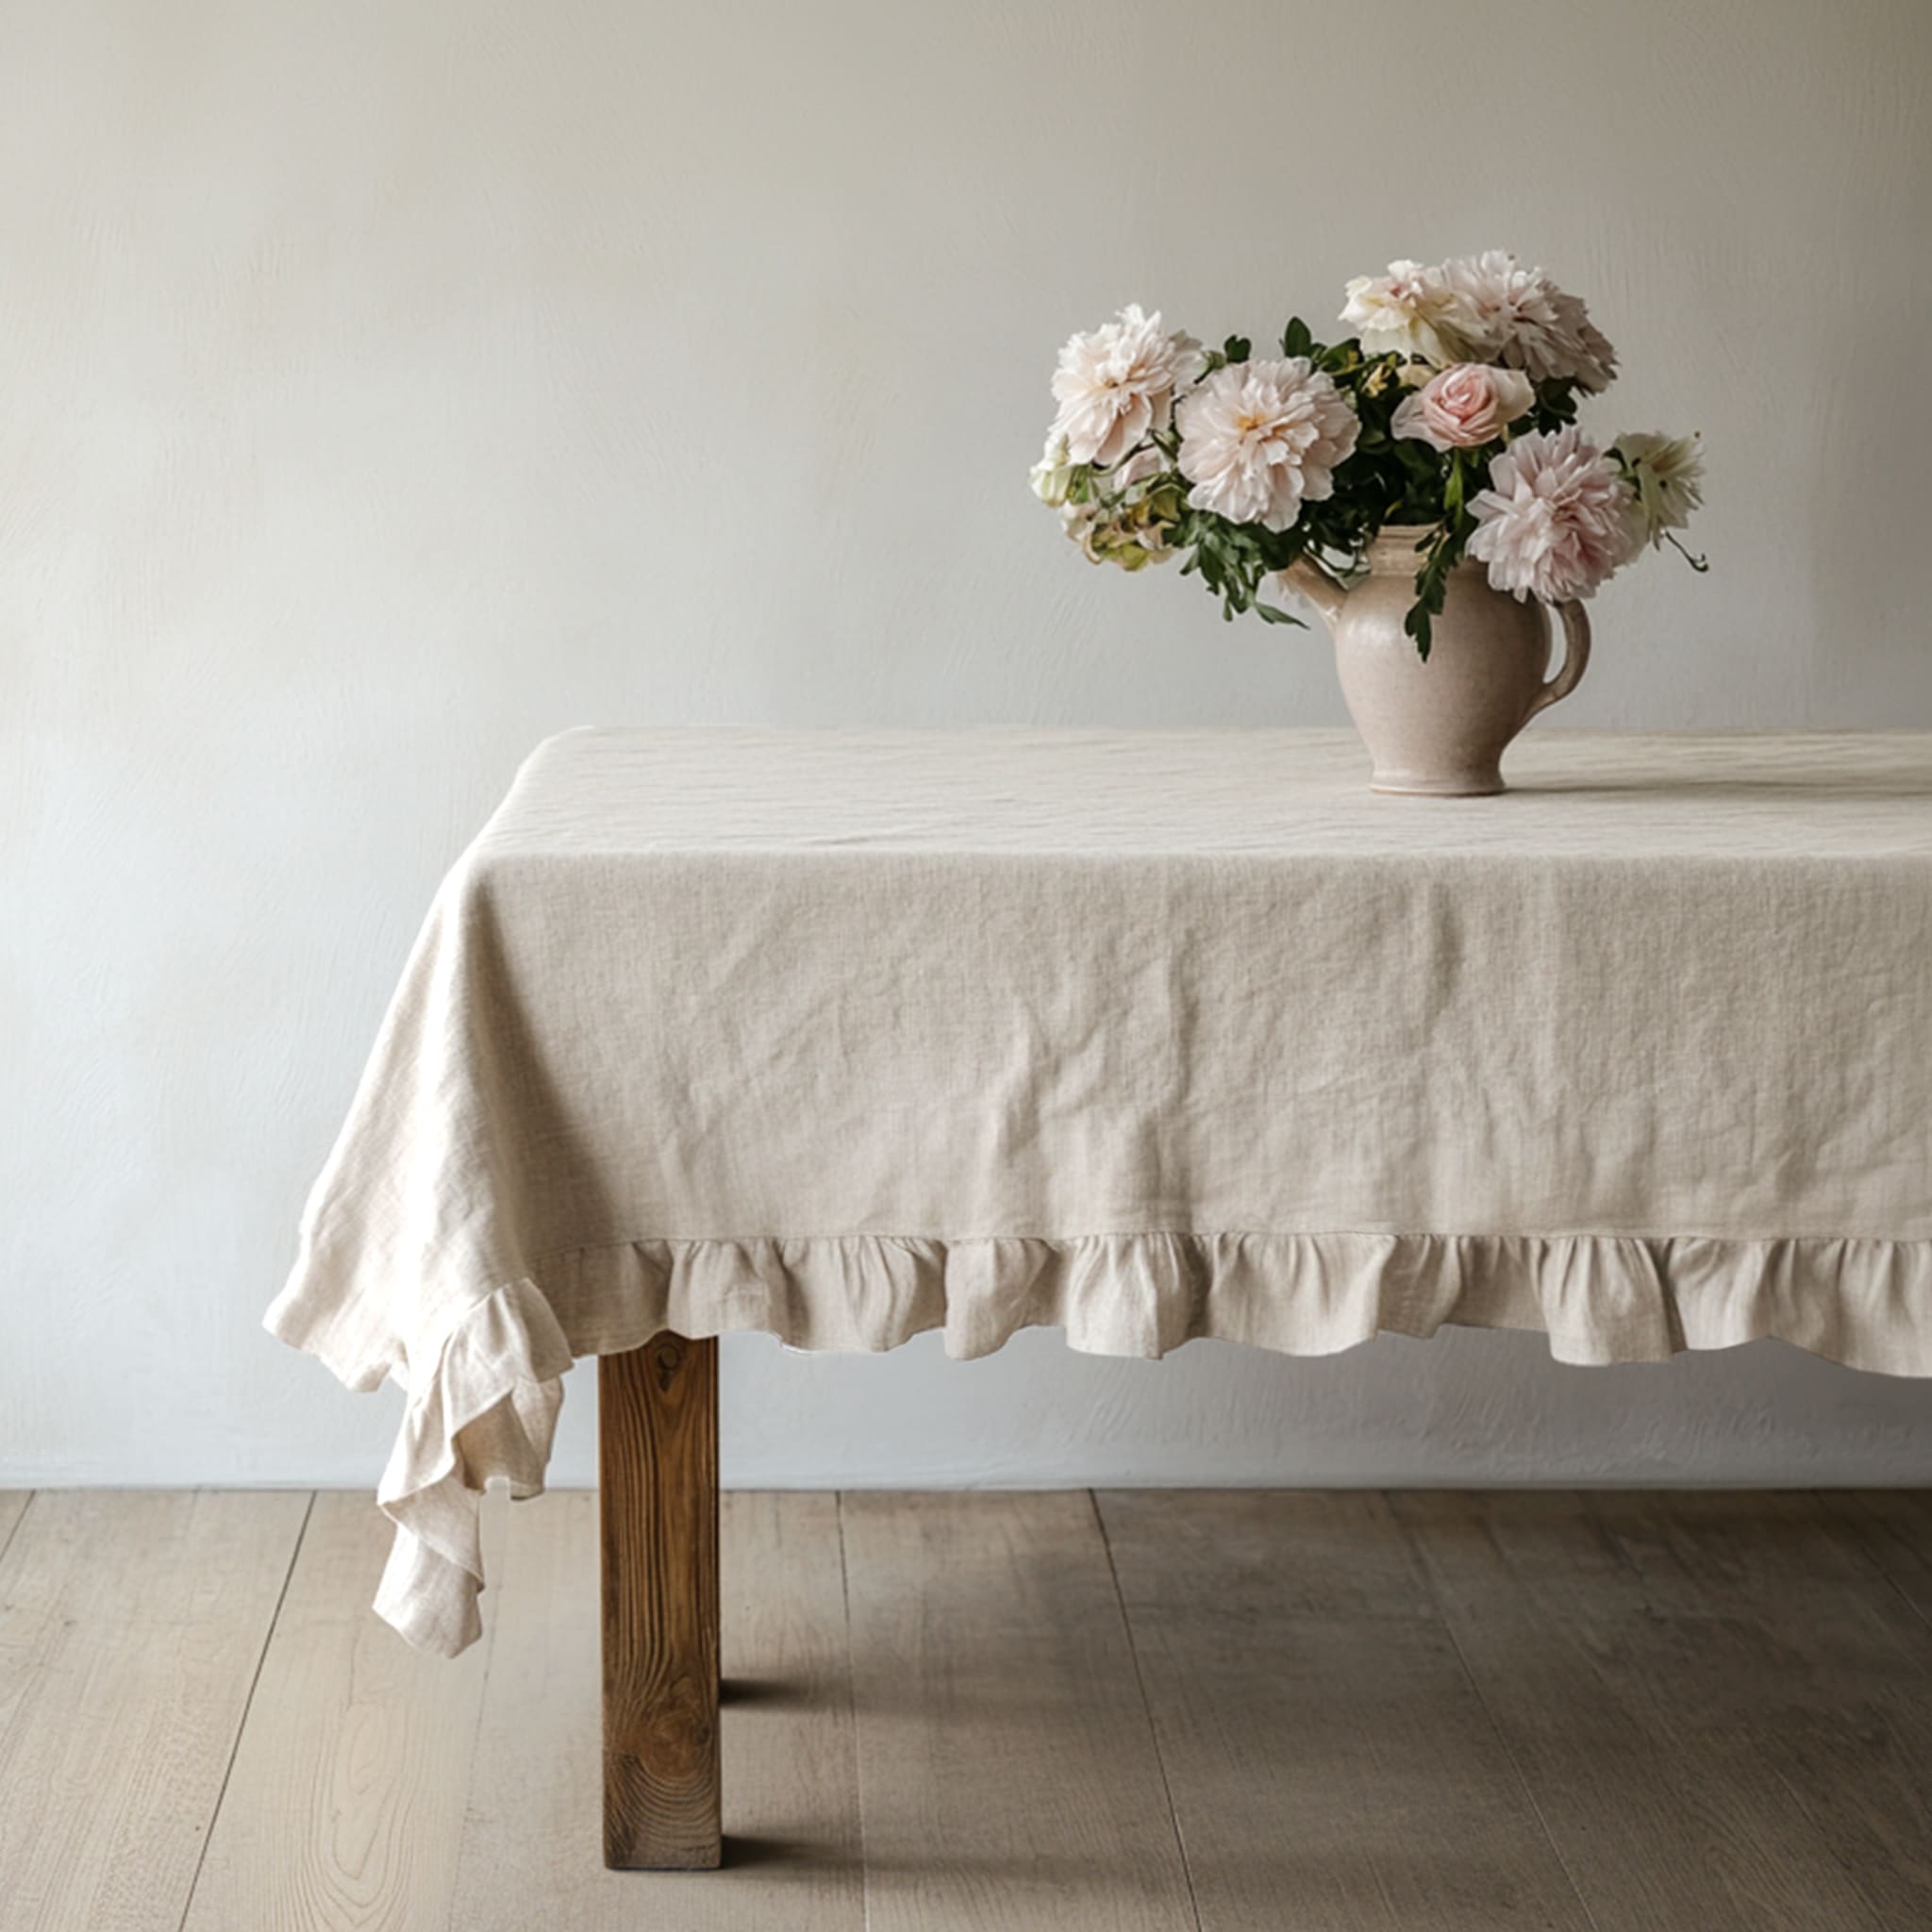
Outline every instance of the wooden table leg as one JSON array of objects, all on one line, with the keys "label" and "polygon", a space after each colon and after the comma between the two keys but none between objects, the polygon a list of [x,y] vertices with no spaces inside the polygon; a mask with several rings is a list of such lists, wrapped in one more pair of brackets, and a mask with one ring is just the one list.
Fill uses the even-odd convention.
[{"label": "wooden table leg", "polygon": [[641,1349],[599,1359],[605,1860],[613,1869],[705,1869],[722,1860],[719,1740],[718,1378],[716,1340],[689,1341],[666,1332]]}]

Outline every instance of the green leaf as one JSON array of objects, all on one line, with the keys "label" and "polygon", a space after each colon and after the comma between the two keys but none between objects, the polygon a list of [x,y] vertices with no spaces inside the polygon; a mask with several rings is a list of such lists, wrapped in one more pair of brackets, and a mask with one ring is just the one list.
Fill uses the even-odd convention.
[{"label": "green leaf", "polygon": [[1251,605],[1254,611],[1265,622],[1272,625],[1284,625],[1307,628],[1304,621],[1288,612],[1261,602],[1257,599]]},{"label": "green leaf", "polygon": [[1311,331],[1304,321],[1298,316],[1291,319],[1287,325],[1282,340],[1282,354],[1288,358],[1309,356],[1314,346]]},{"label": "green leaf", "polygon": [[1261,530],[1257,534],[1256,550],[1259,562],[1269,572],[1284,571],[1298,558],[1307,547],[1308,533],[1299,523],[1286,531],[1278,532]]},{"label": "green leaf", "polygon": [[1421,602],[1411,607],[1404,620],[1404,631],[1416,641],[1419,658],[1425,663],[1429,656],[1432,642],[1430,614]]},{"label": "green leaf", "polygon": [[1226,360],[1231,363],[1242,363],[1250,358],[1252,348],[1249,339],[1231,335],[1224,342],[1224,351]]}]

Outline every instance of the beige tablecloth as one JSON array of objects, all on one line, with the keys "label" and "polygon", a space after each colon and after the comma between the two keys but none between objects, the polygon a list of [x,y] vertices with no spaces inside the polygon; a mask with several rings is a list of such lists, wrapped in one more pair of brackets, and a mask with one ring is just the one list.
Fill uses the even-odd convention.
[{"label": "beige tablecloth", "polygon": [[1153,1357],[1200,1335],[1311,1353],[1453,1323],[1543,1329],[1564,1361],[1624,1362],[1772,1336],[1871,1370],[1932,1374],[1932,736],[1643,737],[1533,731],[1510,756],[1514,792],[1486,801],[1374,798],[1352,736],[1321,732],[878,734],[590,730],[543,743],[436,900],[304,1224],[300,1260],[268,1324],[360,1390],[396,1374],[410,1391],[406,1424],[378,1497],[400,1529],[377,1607],[416,1643],[455,1652],[477,1634],[476,1492],[492,1474],[538,1489],[570,1358],[640,1345],[655,1332],[768,1331],[799,1347],[884,1349],[934,1326],[965,1357],[1043,1323],[1084,1350]]}]

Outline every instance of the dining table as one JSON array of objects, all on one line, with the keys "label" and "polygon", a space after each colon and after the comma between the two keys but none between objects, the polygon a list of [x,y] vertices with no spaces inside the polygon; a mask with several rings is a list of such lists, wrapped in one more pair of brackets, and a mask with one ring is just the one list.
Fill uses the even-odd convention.
[{"label": "dining table", "polygon": [[708,1867],[720,1861],[718,1337],[761,1333],[799,1350],[887,1350],[936,1329],[953,1357],[984,1357],[1024,1327],[1058,1327],[1074,1350],[1155,1358],[1202,1337],[1311,1356],[1454,1324],[1540,1331],[1560,1362],[1610,1366],[1772,1339],[1869,1373],[1932,1374],[1932,734],[1531,732],[1510,751],[1508,791],[1479,799],[1377,796],[1355,736],[1327,729],[828,729],[597,727],[547,738],[438,889],[300,1225],[299,1254],[266,1323],[357,1391],[400,1382],[404,1420],[376,1497],[396,1531],[375,1607],[413,1645],[453,1656],[480,1633],[482,1491],[541,1491],[567,1369],[598,1357],[606,1860],[616,1867]]}]

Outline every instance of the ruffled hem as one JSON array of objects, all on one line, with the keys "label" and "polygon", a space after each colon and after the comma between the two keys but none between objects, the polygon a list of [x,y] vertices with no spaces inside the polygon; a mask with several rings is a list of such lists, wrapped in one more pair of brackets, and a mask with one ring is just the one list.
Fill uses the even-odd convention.
[{"label": "ruffled hem", "polygon": [[[555,1253],[465,1311],[435,1346],[426,1373],[413,1373],[406,1420],[377,1495],[398,1533],[375,1607],[413,1645],[454,1656],[480,1635],[479,1494],[493,1476],[522,1497],[541,1493],[566,1371],[575,1356],[623,1352],[667,1329],[693,1338],[758,1331],[798,1349],[883,1351],[939,1328],[953,1357],[981,1357],[1027,1326],[1059,1327],[1078,1352],[1156,1358],[1193,1339],[1211,1338],[1307,1356],[1341,1352],[1386,1331],[1424,1339],[1447,1324],[1544,1331],[1557,1360],[1582,1365],[1664,1360],[1675,1353],[1774,1338],[1853,1368],[1916,1376],[1932,1374],[1932,1241],[1811,1238],[1336,1234],[1120,1234],[1075,1239],[989,1238],[958,1241],[890,1236],[635,1241]],[[300,1321],[286,1296],[269,1319],[275,1332],[366,1387],[362,1366],[338,1355],[332,1327]]]},{"label": "ruffled hem", "polygon": [[753,1240],[647,1241],[581,1248],[541,1258],[532,1272],[579,1355],[627,1350],[665,1328],[692,1337],[755,1330],[804,1350],[885,1351],[938,1328],[952,1357],[982,1357],[1028,1326],[1060,1327],[1076,1352],[1156,1358],[1193,1339],[1213,1338],[1302,1356],[1341,1352],[1386,1331],[1424,1339],[1446,1325],[1543,1331],[1556,1360],[1585,1366],[1653,1360],[1773,1337],[1850,1367],[1904,1375],[1932,1375],[1932,1241],[1864,1239],[1340,1233],[1132,1233],[1063,1240],[1024,1237],[949,1240],[876,1235]]}]

